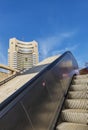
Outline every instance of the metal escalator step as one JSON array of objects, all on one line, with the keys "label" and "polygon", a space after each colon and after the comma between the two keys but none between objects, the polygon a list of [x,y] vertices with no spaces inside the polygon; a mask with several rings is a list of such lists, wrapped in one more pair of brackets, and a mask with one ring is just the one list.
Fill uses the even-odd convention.
[{"label": "metal escalator step", "polygon": [[73,99],[87,99],[88,97],[87,91],[69,91],[68,94],[68,98]]},{"label": "metal escalator step", "polygon": [[88,109],[88,105],[86,104],[88,104],[88,100],[86,99],[66,99],[65,104],[65,108],[76,109],[83,109],[87,110]]},{"label": "metal escalator step", "polygon": [[85,75],[77,75],[73,77],[75,78],[88,78],[88,74],[83,74]]},{"label": "metal escalator step", "polygon": [[86,85],[71,85],[70,90],[73,91],[87,91],[88,86]]},{"label": "metal escalator step", "polygon": [[73,77],[76,79],[81,79],[88,78],[88,74],[84,75],[77,75]]},{"label": "metal escalator step", "polygon": [[88,80],[86,79],[74,79],[72,82],[72,84],[81,84],[86,85],[88,82]]},{"label": "metal escalator step", "polygon": [[62,110],[61,115],[62,121],[70,122],[74,123],[78,123],[87,124],[88,122],[88,110],[78,109],[64,109],[66,110]]},{"label": "metal escalator step", "polygon": [[88,125],[81,124],[73,123],[64,122],[62,123],[56,127],[56,130],[88,130]]}]

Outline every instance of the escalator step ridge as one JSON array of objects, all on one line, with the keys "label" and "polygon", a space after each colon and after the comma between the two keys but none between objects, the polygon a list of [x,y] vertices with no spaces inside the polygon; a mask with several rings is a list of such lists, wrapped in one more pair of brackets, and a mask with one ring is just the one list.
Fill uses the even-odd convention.
[{"label": "escalator step ridge", "polygon": [[88,87],[87,83],[86,85],[82,85],[78,84],[80,85],[71,85],[70,90],[71,91],[87,91]]},{"label": "escalator step ridge", "polygon": [[61,116],[63,121],[69,122],[78,123],[87,124],[88,116],[88,110],[80,109],[64,109],[66,110],[62,110]]},{"label": "escalator step ridge", "polygon": [[68,94],[68,98],[75,99],[87,99],[88,97],[88,95],[86,91],[69,91]]},{"label": "escalator step ridge", "polygon": [[57,125],[56,130],[88,130],[88,125],[82,124],[72,123],[64,122],[59,125]]},{"label": "escalator step ridge", "polygon": [[85,78],[88,78],[88,74],[84,75],[78,75],[74,76],[74,78],[79,79],[83,78],[81,79]]},{"label": "escalator step ridge", "polygon": [[80,79],[80,80],[78,79],[74,79],[72,82],[72,84],[78,84],[87,85],[88,81],[85,79]]},{"label": "escalator step ridge", "polygon": [[88,105],[86,104],[88,104],[88,100],[86,99],[66,99],[65,104],[65,108],[76,109],[83,109],[87,110],[88,109]]}]

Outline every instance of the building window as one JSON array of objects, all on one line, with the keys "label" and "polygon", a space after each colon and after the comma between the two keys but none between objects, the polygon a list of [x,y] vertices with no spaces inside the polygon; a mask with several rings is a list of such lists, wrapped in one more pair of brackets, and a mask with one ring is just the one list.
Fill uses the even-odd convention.
[{"label": "building window", "polygon": [[28,58],[25,58],[26,63],[28,60]]}]

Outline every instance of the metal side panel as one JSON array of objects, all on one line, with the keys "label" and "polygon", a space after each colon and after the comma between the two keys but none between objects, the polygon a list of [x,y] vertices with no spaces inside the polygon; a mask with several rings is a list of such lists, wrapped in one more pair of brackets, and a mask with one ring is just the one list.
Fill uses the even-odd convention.
[{"label": "metal side panel", "polygon": [[[66,52],[66,53],[52,63],[46,68],[35,78],[28,83],[24,86],[11,97],[9,97],[5,103],[1,104],[2,105],[0,113],[0,130],[52,130],[54,126],[55,121],[57,118],[57,112],[59,113],[68,88],[71,81],[72,77],[76,72],[78,68],[77,62],[76,61],[70,52]],[[23,87],[23,91],[22,89]]]}]

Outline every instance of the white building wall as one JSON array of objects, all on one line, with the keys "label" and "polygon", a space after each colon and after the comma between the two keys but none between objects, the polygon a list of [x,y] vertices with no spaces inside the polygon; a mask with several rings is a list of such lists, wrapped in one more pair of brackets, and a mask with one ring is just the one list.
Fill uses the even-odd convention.
[{"label": "white building wall", "polygon": [[26,68],[30,68],[37,64],[38,64],[38,58],[39,60],[38,55],[38,43],[35,41],[29,42],[25,42],[17,40],[16,38],[13,38],[9,40],[9,44],[8,55],[8,62],[9,66],[14,68],[17,69],[21,70]]}]

